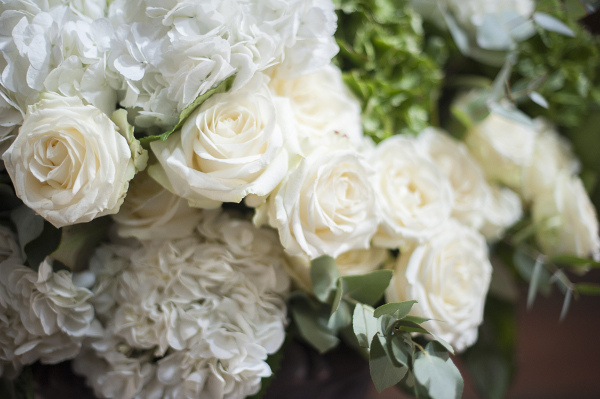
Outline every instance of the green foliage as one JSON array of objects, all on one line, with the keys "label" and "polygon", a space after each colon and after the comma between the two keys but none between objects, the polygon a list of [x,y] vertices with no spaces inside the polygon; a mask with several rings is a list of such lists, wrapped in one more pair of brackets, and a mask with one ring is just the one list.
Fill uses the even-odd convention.
[{"label": "green foliage", "polygon": [[210,89],[203,94],[199,95],[195,100],[182,111],[179,117],[179,120],[175,126],[170,130],[159,135],[148,136],[140,139],[140,143],[144,146],[147,147],[149,143],[158,140],[166,141],[171,134],[180,129],[189,116],[199,107],[214,94],[223,93],[229,91],[233,85],[236,75],[232,75],[218,84],[218,85]]},{"label": "green foliage", "polygon": [[344,80],[361,104],[363,112],[363,131],[378,142],[394,134],[407,133],[417,133],[432,123],[431,115],[436,106],[443,75],[438,63],[423,50],[425,43],[420,16],[404,1],[384,0],[337,0],[338,29],[335,35],[340,51],[334,60],[343,71]]},{"label": "green foliage", "polygon": [[60,262],[73,271],[79,271],[86,268],[90,257],[97,246],[107,236],[111,221],[110,217],[101,217],[93,220],[87,223],[78,224],[70,226],[66,226],[62,228],[61,241],[56,250],[52,252],[51,257]]},{"label": "green foliage", "polygon": [[[560,126],[571,128],[579,126],[587,115],[600,107],[600,38],[591,34],[574,21],[570,20],[567,10],[559,0],[546,0],[538,3],[537,10],[544,12],[538,14],[537,22],[543,21],[545,29],[538,29],[538,34],[519,45],[519,60],[514,71],[513,81],[517,84],[542,79],[542,83],[537,92],[547,100],[547,109],[533,102],[527,102],[521,105],[527,113],[533,116],[541,115]],[[566,33],[569,28],[575,36],[572,37],[549,31],[549,24]],[[562,21],[565,26],[559,27],[557,20]],[[551,21],[550,16],[556,18]]]},{"label": "green foliage", "polygon": [[5,399],[34,399],[35,396],[33,374],[30,367],[25,367],[16,379],[12,380],[5,376],[0,377],[0,398]]}]

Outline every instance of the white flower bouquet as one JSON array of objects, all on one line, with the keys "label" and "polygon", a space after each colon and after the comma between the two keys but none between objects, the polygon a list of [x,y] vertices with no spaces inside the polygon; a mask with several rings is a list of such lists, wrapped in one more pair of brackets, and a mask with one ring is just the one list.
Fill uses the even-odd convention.
[{"label": "white flower bouquet", "polygon": [[[396,385],[414,396],[436,399],[461,398],[464,382],[453,360],[460,355],[482,397],[504,397],[512,373],[495,376],[493,367],[470,365],[472,350],[485,357],[489,350],[502,367],[513,368],[513,355],[499,352],[480,329],[498,321],[497,301],[513,308],[516,279],[529,282],[528,304],[554,284],[566,294],[561,319],[566,315],[572,297],[600,294],[600,286],[570,279],[600,266],[600,241],[596,211],[600,193],[594,184],[600,173],[597,118],[600,107],[600,38],[584,28],[587,15],[597,15],[595,1],[381,0],[0,0],[0,396],[13,399],[33,390],[32,364],[68,363],[100,399],[188,398],[235,399],[262,397],[280,363],[285,344],[298,339],[323,354],[343,344],[367,359],[377,391]],[[484,381],[500,378],[493,391]]]}]

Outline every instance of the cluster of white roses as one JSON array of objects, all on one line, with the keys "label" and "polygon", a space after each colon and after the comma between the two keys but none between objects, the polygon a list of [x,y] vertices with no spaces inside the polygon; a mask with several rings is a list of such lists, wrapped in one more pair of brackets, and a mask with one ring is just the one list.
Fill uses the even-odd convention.
[{"label": "cluster of white roses", "polygon": [[[111,244],[100,247],[92,258],[90,268],[96,280],[91,301],[105,329],[102,338],[87,341],[82,352],[74,361],[75,371],[84,375],[98,396],[108,398],[244,398],[259,391],[262,378],[272,375],[266,360],[267,355],[277,351],[284,341],[286,318],[284,298],[289,289],[289,278],[285,272],[287,261],[275,232],[265,229],[256,229],[250,222],[231,218],[218,210],[205,212],[197,231],[176,239],[156,239]],[[169,228],[176,228],[180,221],[174,217]],[[160,230],[165,226],[149,227],[149,233]]]}]

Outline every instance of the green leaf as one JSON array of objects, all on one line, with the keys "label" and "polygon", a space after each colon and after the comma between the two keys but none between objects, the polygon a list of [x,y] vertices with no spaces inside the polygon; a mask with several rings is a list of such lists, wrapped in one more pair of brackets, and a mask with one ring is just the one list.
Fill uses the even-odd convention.
[{"label": "green leaf", "polygon": [[203,94],[199,95],[193,102],[182,111],[179,117],[179,120],[175,126],[170,130],[159,135],[150,136],[144,137],[139,140],[142,145],[145,146],[154,141],[159,140],[166,141],[171,134],[180,129],[190,115],[208,99],[215,94],[222,93],[229,91],[233,85],[236,75],[232,75],[218,84],[217,86],[210,89]]},{"label": "green leaf", "polygon": [[369,365],[371,377],[378,392],[381,392],[385,389],[395,385],[400,382],[408,370],[406,367],[398,367],[391,361],[383,347],[378,336],[376,334],[372,339],[369,357]]},{"label": "green leaf", "polygon": [[33,269],[37,271],[40,265],[48,255],[55,251],[59,244],[61,239],[61,229],[58,229],[48,222],[46,220],[43,225],[43,231],[38,237],[25,246],[25,252],[28,265]]},{"label": "green leaf", "polygon": [[328,321],[328,328],[335,333],[342,329],[351,325],[353,317],[352,312],[352,307],[348,302],[342,301],[339,305],[336,311],[333,315],[331,315]]},{"label": "green leaf", "polygon": [[446,348],[440,343],[436,341],[431,341],[425,346],[425,351],[432,356],[438,357],[445,361],[449,358],[449,354]]},{"label": "green leaf", "polygon": [[537,258],[532,273],[529,287],[528,292],[527,303],[527,307],[530,308],[533,304],[536,296],[541,275],[544,265],[540,258]]},{"label": "green leaf", "polygon": [[573,292],[571,288],[568,288],[565,294],[563,305],[559,319],[559,321],[563,321],[565,318],[567,314],[571,301]]},{"label": "green leaf", "polygon": [[546,30],[555,32],[561,34],[565,36],[574,37],[576,36],[572,29],[565,24],[561,21],[547,14],[541,12],[537,12],[533,14],[533,21],[538,25]]},{"label": "green leaf", "polygon": [[454,354],[454,349],[450,344],[440,337],[432,333],[429,333],[435,340],[436,343],[440,345],[448,352],[452,354]]},{"label": "green leaf", "polygon": [[393,272],[390,270],[378,270],[367,274],[354,276],[346,276],[341,278],[343,291],[343,296],[348,296],[359,302],[364,303],[369,305],[373,305],[381,299],[392,277]]},{"label": "green leaf", "polygon": [[429,321],[431,319],[427,318],[420,317],[418,316],[408,315],[404,317],[403,320],[408,321],[419,324]]},{"label": "green leaf", "polygon": [[327,327],[329,316],[327,306],[317,303],[311,303],[310,298],[304,297],[296,297],[290,303],[290,309],[297,329],[303,339],[321,353],[325,353],[339,344],[339,340],[336,336],[334,332]]},{"label": "green leaf", "polygon": [[[515,267],[524,280],[531,283],[536,262],[536,261],[525,253],[517,248],[514,252],[512,259]],[[551,290],[550,274],[546,268],[542,268],[537,282],[537,290],[547,296]]]},{"label": "green leaf", "polygon": [[578,283],[580,284],[576,284],[576,291],[581,294],[584,295],[591,295],[595,296],[600,295],[600,284],[588,283]]},{"label": "green leaf", "polygon": [[72,271],[79,271],[85,269],[94,250],[101,241],[107,236],[109,228],[111,224],[111,220],[108,216],[95,219],[90,222],[63,227],[60,243],[58,247],[50,256],[56,260],[60,261]]},{"label": "green leaf", "polygon": [[418,353],[415,361],[413,370],[415,377],[419,383],[426,387],[429,395],[433,399],[461,399],[464,384],[460,373],[456,368],[451,359],[443,360],[443,359],[428,353]]},{"label": "green leaf", "polygon": [[377,331],[377,318],[373,316],[374,309],[367,305],[359,304],[355,306],[353,317],[353,329],[360,346],[367,349]]},{"label": "green leaf", "polygon": [[412,300],[413,301],[408,301],[392,303],[385,304],[378,307],[375,311],[374,316],[377,318],[385,314],[392,314],[396,313],[394,316],[399,319],[404,318],[409,313],[413,305],[418,301]]},{"label": "green leaf", "polygon": [[547,100],[539,93],[534,91],[535,92],[530,93],[529,96],[532,101],[537,104],[544,108],[548,109],[549,108],[549,104]]},{"label": "green leaf", "polygon": [[401,334],[396,334],[391,337],[388,337],[387,342],[390,347],[388,350],[389,353],[391,348],[392,357],[392,361],[396,363],[398,367],[399,366],[409,367],[411,364],[411,360],[414,355],[414,346],[409,345],[406,341]]},{"label": "green leaf", "polygon": [[323,303],[331,303],[335,292],[337,280],[340,276],[336,264],[335,259],[329,256],[322,256],[312,261],[310,272],[314,295]]},{"label": "green leaf", "polygon": [[550,259],[551,263],[567,265],[575,267],[591,267],[595,268],[600,267],[600,262],[595,261],[591,259],[581,258],[575,256],[563,255],[558,255],[560,256],[555,256]]},{"label": "green leaf", "polygon": [[20,246],[23,253],[26,245],[38,237],[39,237],[44,229],[44,218],[38,215],[31,209],[25,205],[20,206],[20,207],[13,209],[10,216],[17,229],[17,232]]},{"label": "green leaf", "polygon": [[0,378],[0,398],[5,399],[34,399],[35,395],[33,375],[30,367],[25,367],[16,379],[12,380],[4,375]]},{"label": "green leaf", "polygon": [[429,331],[422,327],[418,324],[411,321],[407,321],[405,318],[404,320],[400,320],[394,323],[394,328],[397,330],[406,332],[411,333],[415,333],[430,334]]}]

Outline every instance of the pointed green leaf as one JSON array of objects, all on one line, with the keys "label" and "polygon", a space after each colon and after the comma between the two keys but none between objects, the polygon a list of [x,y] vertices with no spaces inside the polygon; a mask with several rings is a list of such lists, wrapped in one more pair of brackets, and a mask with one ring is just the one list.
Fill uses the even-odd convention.
[{"label": "pointed green leaf", "polygon": [[378,270],[367,274],[354,276],[345,276],[340,279],[343,283],[343,296],[347,295],[359,302],[364,303],[369,305],[373,305],[381,299],[392,277],[393,272],[390,270]]},{"label": "pointed green leaf", "polygon": [[340,276],[334,258],[327,256],[322,256],[312,261],[310,272],[313,291],[316,297],[322,302],[327,303],[331,303],[336,287],[337,280]]},{"label": "pointed green leaf", "polygon": [[397,330],[411,333],[415,333],[430,334],[429,331],[422,327],[418,324],[411,321],[401,320],[400,320],[395,323],[394,324],[394,328]]},{"label": "pointed green leaf", "polygon": [[395,385],[400,382],[405,375],[408,369],[405,367],[399,367],[395,366],[388,356],[381,343],[379,338],[376,334],[372,339],[369,360],[369,364],[371,377],[378,392],[381,392],[385,389]]},{"label": "pointed green leaf", "polygon": [[418,316],[408,315],[404,317],[403,320],[408,321],[419,324],[429,321],[431,319],[427,318],[420,317]]},{"label": "pointed green leaf", "polygon": [[61,238],[62,229],[58,229],[48,222],[46,220],[43,225],[43,231],[38,237],[25,246],[25,252],[28,265],[33,269],[37,271],[40,265],[45,259],[49,255],[56,250],[60,242]]},{"label": "pointed green leaf", "polygon": [[586,295],[600,295],[600,284],[588,283],[580,283],[576,285],[576,291],[581,294]]},{"label": "pointed green leaf", "polygon": [[368,348],[374,336],[377,332],[377,320],[373,315],[374,309],[367,305],[359,304],[355,306],[353,317],[353,329],[360,346],[364,348]]},{"label": "pointed green leaf", "polygon": [[110,217],[103,217],[92,220],[91,222],[62,227],[61,242],[58,247],[50,256],[64,264],[72,271],[79,271],[85,269],[92,254],[97,245],[107,236],[111,221]]},{"label": "pointed green leaf", "polygon": [[327,327],[328,319],[328,314],[327,307],[316,302],[317,306],[311,306],[309,298],[298,297],[290,303],[291,313],[298,331],[303,338],[320,353],[324,353],[332,349],[339,344],[339,340],[331,330]]},{"label": "pointed green leaf", "polygon": [[413,305],[418,302],[413,300],[411,301],[400,302],[394,303],[389,303],[378,307],[375,311],[374,316],[377,318],[385,314],[392,314],[396,313],[394,316],[399,319],[404,318],[409,313]]},{"label": "pointed green leaf", "polygon": [[330,317],[328,321],[328,328],[335,333],[342,329],[351,325],[353,317],[352,312],[352,306],[343,300],[339,305],[336,311]]},{"label": "pointed green leaf", "polygon": [[194,101],[181,112],[178,122],[172,129],[159,135],[144,137],[139,140],[142,145],[145,146],[154,141],[159,140],[166,141],[171,134],[180,129],[190,115],[208,99],[215,94],[222,93],[229,91],[233,85],[236,75],[232,75],[221,82],[216,86],[210,89],[203,94],[199,95]]},{"label": "pointed green leaf", "polygon": [[544,13],[540,12],[533,13],[533,19],[535,23],[546,30],[551,31],[567,36],[572,37],[576,36],[572,29],[570,28],[564,23],[556,18]]},{"label": "pointed green leaf", "polygon": [[463,385],[462,377],[450,359],[444,360],[432,354],[418,353],[415,361],[413,370],[416,380],[425,387],[426,387],[429,395],[432,399],[460,399],[462,395]]},{"label": "pointed green leaf", "polygon": [[559,319],[559,321],[563,321],[565,318],[569,308],[572,297],[572,292],[573,292],[571,288],[568,288],[565,294],[565,298],[563,304],[563,305]]},{"label": "pointed green leaf", "polygon": [[590,267],[595,268],[600,267],[600,262],[595,261],[590,259],[575,257],[577,256],[562,255],[551,257],[550,262],[553,263],[567,265],[575,267]]},{"label": "pointed green leaf", "polygon": [[414,355],[414,347],[406,343],[406,342],[398,333],[390,339],[387,340],[391,348],[392,357],[392,361],[396,363],[397,366],[402,366],[407,367],[411,364],[411,360]]},{"label": "pointed green leaf", "polygon": [[536,296],[541,275],[543,266],[543,263],[539,257],[535,263],[533,270],[528,292],[527,303],[527,307],[530,308],[532,306]]},{"label": "pointed green leaf", "polygon": [[10,216],[17,229],[17,233],[20,246],[23,253],[26,245],[38,237],[42,232],[44,228],[44,218],[36,214],[37,213],[25,205],[20,206],[20,207],[13,209]]}]

